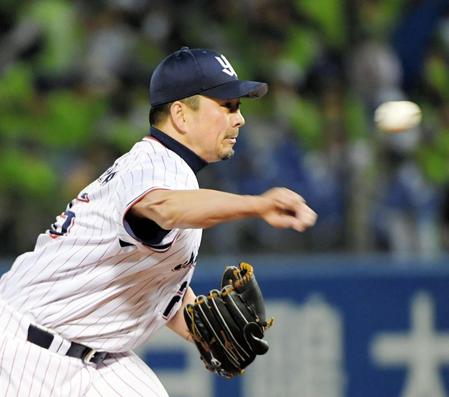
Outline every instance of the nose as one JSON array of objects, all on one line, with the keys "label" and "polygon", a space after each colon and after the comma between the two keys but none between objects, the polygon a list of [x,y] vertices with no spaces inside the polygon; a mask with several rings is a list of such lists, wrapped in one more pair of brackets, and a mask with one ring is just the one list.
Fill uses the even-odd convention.
[{"label": "nose", "polygon": [[242,127],[245,123],[245,120],[239,109],[238,111],[233,114],[232,125],[234,128],[238,128]]}]

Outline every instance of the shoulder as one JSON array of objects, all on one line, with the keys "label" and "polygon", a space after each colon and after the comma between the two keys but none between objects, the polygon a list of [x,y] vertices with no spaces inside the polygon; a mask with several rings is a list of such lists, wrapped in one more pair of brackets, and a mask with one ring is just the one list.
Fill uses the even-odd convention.
[{"label": "shoulder", "polygon": [[134,146],[123,156],[118,160],[123,170],[134,171],[137,169],[142,169],[155,167],[159,168],[159,163],[168,164],[178,161],[177,155],[166,148],[161,143],[154,139],[148,138],[143,138],[142,140],[134,144]]},{"label": "shoulder", "polygon": [[167,147],[158,140],[150,136],[147,136],[134,146],[136,150],[142,153],[146,153],[148,159],[152,162],[157,163],[161,162],[165,168],[172,168],[176,173],[183,174],[194,175],[194,173],[184,158],[176,152]]},{"label": "shoulder", "polygon": [[184,162],[180,156],[171,150],[169,149],[156,139],[148,136],[135,144],[131,150],[130,153],[135,156],[143,156],[147,158],[159,159],[163,159],[168,161],[181,163]]},{"label": "shoulder", "polygon": [[141,180],[147,183],[155,183],[159,186],[169,188],[180,188],[184,189],[197,187],[198,182],[195,174],[185,160],[179,155],[165,146],[156,139],[149,137],[145,137],[134,145],[120,164],[121,176],[126,180]]}]

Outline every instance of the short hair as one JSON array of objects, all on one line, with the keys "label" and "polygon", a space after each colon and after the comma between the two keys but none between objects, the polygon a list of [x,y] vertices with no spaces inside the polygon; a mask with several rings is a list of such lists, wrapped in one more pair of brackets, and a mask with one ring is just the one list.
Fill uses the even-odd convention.
[{"label": "short hair", "polygon": [[[161,122],[165,120],[168,116],[170,112],[170,107],[175,102],[170,102],[168,103],[159,105],[151,107],[149,113],[149,121],[151,126],[156,125]],[[181,99],[179,101],[185,104],[193,110],[197,110],[199,107],[199,95],[195,95],[193,96]]]}]

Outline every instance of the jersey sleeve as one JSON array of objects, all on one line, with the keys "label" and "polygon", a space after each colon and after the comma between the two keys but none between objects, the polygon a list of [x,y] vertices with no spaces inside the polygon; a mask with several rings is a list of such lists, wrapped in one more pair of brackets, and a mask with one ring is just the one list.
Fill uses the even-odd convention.
[{"label": "jersey sleeve", "polygon": [[169,248],[177,234],[177,230],[164,230],[152,220],[134,217],[130,216],[129,211],[135,203],[142,199],[147,193],[157,189],[191,189],[189,182],[191,178],[191,170],[181,159],[173,154],[156,152],[152,154],[140,155],[139,161],[130,164],[124,172],[119,172],[116,184],[117,190],[117,206],[120,223],[120,239],[126,243],[135,244],[142,244],[157,250],[164,250]]}]

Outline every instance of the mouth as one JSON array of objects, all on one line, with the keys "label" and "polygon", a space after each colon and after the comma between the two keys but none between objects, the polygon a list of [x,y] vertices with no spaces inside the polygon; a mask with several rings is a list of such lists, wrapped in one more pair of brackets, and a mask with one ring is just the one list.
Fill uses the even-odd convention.
[{"label": "mouth", "polygon": [[235,144],[237,140],[237,136],[229,136],[225,138],[225,140],[233,144]]}]

